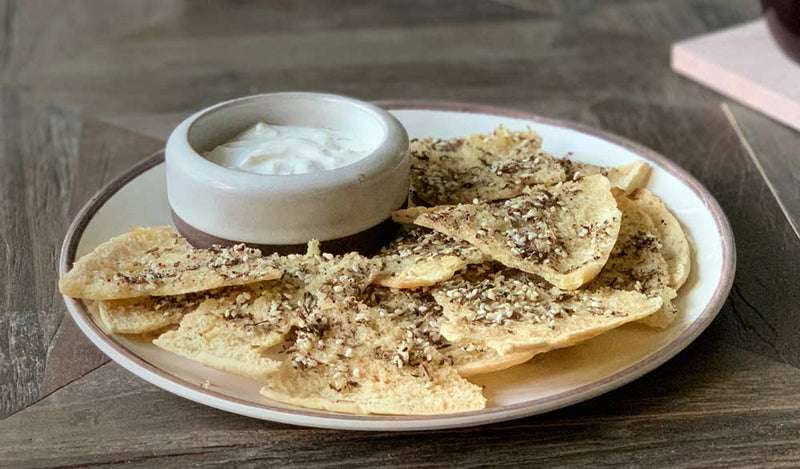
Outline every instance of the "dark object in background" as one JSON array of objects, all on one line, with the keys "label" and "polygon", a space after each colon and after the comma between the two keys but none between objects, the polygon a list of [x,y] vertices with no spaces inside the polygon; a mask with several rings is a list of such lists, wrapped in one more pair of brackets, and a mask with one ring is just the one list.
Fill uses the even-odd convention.
[{"label": "dark object in background", "polygon": [[800,0],[762,0],[762,4],[766,20],[773,37],[786,54],[800,64]]}]

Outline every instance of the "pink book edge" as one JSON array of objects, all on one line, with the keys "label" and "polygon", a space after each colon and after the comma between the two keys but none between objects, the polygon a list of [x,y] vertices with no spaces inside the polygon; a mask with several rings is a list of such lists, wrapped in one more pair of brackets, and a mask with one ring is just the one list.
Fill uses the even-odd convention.
[{"label": "pink book edge", "polygon": [[[771,89],[765,87],[710,61],[705,57],[696,54],[686,48],[686,44],[699,39],[694,38],[673,44],[671,48],[671,68],[676,72],[763,113],[784,124],[800,131],[800,103],[792,101]],[[724,34],[726,31],[711,34]]]}]

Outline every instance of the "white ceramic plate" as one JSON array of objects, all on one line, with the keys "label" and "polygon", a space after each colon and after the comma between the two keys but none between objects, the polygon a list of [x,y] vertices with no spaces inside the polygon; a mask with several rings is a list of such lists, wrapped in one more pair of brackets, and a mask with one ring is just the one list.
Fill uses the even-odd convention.
[{"label": "white ceramic plate", "polygon": [[[668,329],[661,331],[634,324],[622,327],[574,347],[546,353],[523,365],[474,379],[485,388],[489,407],[479,411],[430,416],[349,415],[295,407],[271,401],[259,395],[259,382],[214,370],[162,350],[143,340],[108,334],[81,301],[64,298],[69,311],[84,333],[109,357],[139,377],[170,392],[222,410],[257,418],[299,425],[357,430],[419,430],[471,426],[528,416],[580,402],[623,385],[652,370],[682,350],[704,330],[720,309],[732,285],[735,261],[734,242],[728,222],[716,201],[693,177],[659,154],[626,140],[576,124],[513,111],[462,104],[393,102],[384,104],[405,125],[411,137],[454,137],[476,132],[489,132],[501,124],[511,129],[533,128],[544,138],[544,149],[558,156],[571,152],[575,160],[607,166],[623,165],[641,157],[654,167],[648,188],[664,200],[684,226],[693,245],[693,272],[677,298],[679,317]],[[140,163],[101,191],[79,213],[65,238],[59,267],[62,274],[75,259],[111,237],[137,226],[161,225],[171,223],[166,194],[162,153]]]}]

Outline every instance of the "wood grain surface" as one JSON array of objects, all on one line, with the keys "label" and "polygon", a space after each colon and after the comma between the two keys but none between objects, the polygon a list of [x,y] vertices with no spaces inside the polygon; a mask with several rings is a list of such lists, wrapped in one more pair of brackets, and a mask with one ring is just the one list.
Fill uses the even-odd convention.
[{"label": "wood grain surface", "polygon": [[[635,0],[313,1],[286,2],[157,0],[0,0],[0,467],[208,467],[315,467],[536,466],[559,467],[800,467],[800,240],[785,214],[797,209],[797,174],[781,172],[780,162],[800,158],[800,135],[670,72],[668,55],[671,42],[756,18],[760,8],[755,0]],[[364,433],[309,429],[253,420],[204,407],[157,389],[112,363],[85,339],[67,314],[56,288],[56,260],[66,227],[80,206],[106,182],[161,146],[173,125],[196,109],[236,96],[274,90],[324,90],[369,99],[411,98],[467,101],[505,106],[583,122],[626,136],[667,155],[700,179],[719,201],[731,221],[737,241],[738,266],[734,288],[720,316],[693,345],[665,365],[623,388],[567,409],[497,425],[432,433]],[[768,185],[761,171],[778,175]],[[742,130],[737,135],[730,114]],[[775,194],[785,194],[783,208]]]}]

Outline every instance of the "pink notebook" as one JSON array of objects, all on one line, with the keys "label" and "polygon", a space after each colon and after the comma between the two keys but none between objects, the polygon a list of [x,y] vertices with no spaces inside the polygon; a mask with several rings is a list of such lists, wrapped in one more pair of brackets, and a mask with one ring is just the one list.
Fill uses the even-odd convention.
[{"label": "pink notebook", "polygon": [[763,19],[679,42],[673,45],[671,53],[671,67],[677,72],[755,109],[793,128],[800,130],[800,65],[787,58],[774,42]]}]

